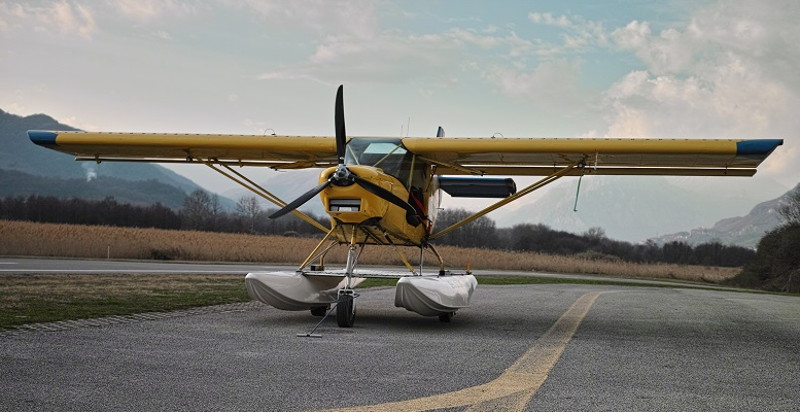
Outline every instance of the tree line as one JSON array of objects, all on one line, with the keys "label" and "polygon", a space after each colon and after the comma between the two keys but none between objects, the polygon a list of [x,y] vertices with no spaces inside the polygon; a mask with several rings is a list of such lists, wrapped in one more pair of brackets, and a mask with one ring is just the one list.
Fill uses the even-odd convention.
[{"label": "tree line", "polygon": [[800,293],[800,239],[800,184],[789,195],[782,199],[782,203],[778,210],[783,219],[783,224],[767,234],[758,242],[756,256],[745,265],[741,273],[727,283],[735,286],[752,287],[775,291],[794,293]]},{"label": "tree line", "polygon": [[[46,196],[11,197],[0,199],[0,219],[56,223],[137,227],[277,235],[297,235],[308,236],[321,235],[318,230],[293,215],[288,215],[279,219],[267,218],[275,209],[263,209],[254,196],[241,197],[232,212],[223,210],[217,196],[198,189],[187,196],[179,210],[174,210],[160,204],[148,205],[133,205],[119,202],[110,197],[100,201],[73,198],[69,199]],[[591,259],[615,260],[640,263],[667,263],[739,267],[750,261],[756,252],[743,247],[723,245],[717,242],[692,247],[682,242],[671,242],[660,246],[652,242],[636,244],[608,239],[601,228],[593,228],[582,234],[554,230],[543,224],[522,224],[507,228],[498,228],[492,219],[485,216],[437,240],[437,244],[561,255],[576,255]],[[442,229],[468,216],[472,213],[460,208],[440,211],[436,224],[437,229]],[[325,226],[329,225],[327,217],[312,216]]]},{"label": "tree line", "polygon": [[27,197],[12,197],[0,198],[0,219],[52,223],[64,223],[88,225],[122,226],[127,227],[149,227],[167,229],[181,229],[181,221],[178,213],[159,203],[143,206],[120,203],[112,197],[108,197],[102,200],[88,200],[77,198],[61,198],[53,196],[32,195]]},{"label": "tree line", "polygon": [[[509,228],[497,228],[495,222],[484,215],[473,222],[442,237],[437,243],[466,247],[473,247],[532,252],[555,255],[576,255],[591,259],[616,260],[637,263],[666,263],[734,267],[739,267],[750,261],[755,255],[754,251],[745,247],[726,245],[716,242],[693,246],[677,241],[659,245],[651,241],[641,244],[637,244],[609,239],[602,228],[591,228],[581,235],[552,229],[542,224],[519,224]],[[443,229],[468,216],[472,213],[462,209],[440,210],[436,225],[437,229]]]},{"label": "tree line", "polygon": [[[228,212],[222,209],[217,195],[211,195],[201,190],[196,190],[186,197],[180,209],[174,210],[159,203],[151,205],[136,205],[119,202],[112,197],[108,197],[102,200],[92,200],[35,195],[0,198],[0,219],[40,222],[151,228],[279,235],[318,235],[318,230],[292,215],[279,219],[269,219],[267,216],[277,209],[262,209],[254,197],[244,197],[238,202],[234,211]],[[323,219],[310,214],[312,218],[327,226],[327,217]]]}]

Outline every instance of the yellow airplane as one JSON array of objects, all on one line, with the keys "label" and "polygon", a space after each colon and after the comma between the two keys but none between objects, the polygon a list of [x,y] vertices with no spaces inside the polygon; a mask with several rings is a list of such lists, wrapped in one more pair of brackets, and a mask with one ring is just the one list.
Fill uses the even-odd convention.
[{"label": "yellow airplane", "polygon": [[[325,236],[294,272],[256,272],[246,275],[246,287],[253,298],[283,310],[308,310],[321,317],[335,310],[338,326],[352,327],[355,317],[354,286],[366,277],[397,278],[395,305],[426,316],[435,316],[448,323],[456,311],[468,306],[477,283],[468,270],[460,273],[450,272],[432,242],[461,226],[565,176],[606,175],[750,176],[783,139],[742,140],[525,138],[446,138],[441,127],[434,138],[347,137],[345,126],[342,86],[338,88],[335,106],[335,137],[112,133],[48,131],[28,131],[29,137],[35,144],[77,156],[75,160],[204,164],[281,208],[271,218],[293,213],[319,229]],[[233,167],[237,166],[267,167],[280,170],[323,167],[317,186],[293,201],[284,202]],[[496,198],[500,201],[442,230],[434,226],[441,190],[455,197]],[[408,271],[401,273],[356,268],[359,256],[367,244],[393,246]],[[296,209],[319,193],[331,221],[328,228]],[[324,257],[338,244],[349,248],[344,269],[325,270]],[[540,180],[518,191],[513,179],[486,176],[543,176]],[[437,260],[439,272],[423,274],[423,254],[429,249]],[[419,249],[418,265],[414,266],[398,246],[411,246]]]}]

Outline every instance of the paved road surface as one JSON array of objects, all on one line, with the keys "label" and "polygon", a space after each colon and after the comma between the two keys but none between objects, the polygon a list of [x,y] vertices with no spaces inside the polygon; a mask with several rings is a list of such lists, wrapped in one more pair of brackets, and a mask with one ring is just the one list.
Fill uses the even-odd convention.
[{"label": "paved road surface", "polygon": [[449,325],[393,307],[393,288],[380,288],[361,291],[355,328],[338,328],[331,318],[320,327],[321,339],[296,337],[311,328],[316,320],[306,313],[283,312],[254,303],[231,309],[177,317],[100,323],[57,331],[30,331],[0,335],[0,410],[314,410],[378,405],[377,410],[635,410],[796,410],[800,398],[800,297],[685,289],[573,285],[480,286],[469,309],[461,310]]}]

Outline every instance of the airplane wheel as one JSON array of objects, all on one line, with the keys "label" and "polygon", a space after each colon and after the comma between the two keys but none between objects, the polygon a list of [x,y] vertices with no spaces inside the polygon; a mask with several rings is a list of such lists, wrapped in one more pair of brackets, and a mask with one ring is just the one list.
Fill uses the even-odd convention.
[{"label": "airplane wheel", "polygon": [[452,322],[451,321],[452,319],[455,314],[455,312],[448,312],[438,316],[440,321],[446,323]]},{"label": "airplane wheel", "polygon": [[337,309],[337,322],[338,326],[343,327],[353,327],[356,312],[355,307],[355,302],[353,297],[346,295],[342,295],[336,309]]},{"label": "airplane wheel", "polygon": [[310,311],[313,316],[317,316],[320,317],[325,316],[326,313],[330,306],[318,306],[310,308]]}]

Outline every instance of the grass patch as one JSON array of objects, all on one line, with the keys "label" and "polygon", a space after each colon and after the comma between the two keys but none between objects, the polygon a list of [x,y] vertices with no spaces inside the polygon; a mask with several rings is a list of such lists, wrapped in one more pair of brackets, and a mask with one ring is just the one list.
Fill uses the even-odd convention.
[{"label": "grass patch", "polygon": [[517,285],[540,284],[576,284],[599,285],[622,286],[651,286],[653,285],[631,282],[606,280],[598,279],[561,278],[550,277],[526,276],[477,276],[478,283],[481,285]]},{"label": "grass patch", "polygon": [[99,275],[91,274],[69,275],[48,274],[44,275],[3,275],[0,279],[0,328],[9,328],[28,323],[47,322],[62,320],[92,318],[115,315],[122,315],[146,312],[175,310],[201,306],[249,301],[242,275]]},{"label": "grass patch", "polygon": [[[627,286],[635,283],[620,281],[564,278],[529,276],[476,276],[479,285],[515,285],[538,284],[579,284],[600,285]],[[397,283],[397,279],[385,278],[367,278],[356,287],[361,288],[395,286]]]},{"label": "grass patch", "polygon": [[[249,301],[242,275],[141,274],[121,275],[73,274],[48,274],[44,275],[0,275],[0,329],[12,328],[23,324],[93,318],[115,315],[126,315],[138,313],[177,310],[195,307]],[[618,286],[673,287],[692,288],[686,285],[661,285],[599,279],[584,279],[526,276],[477,276],[478,283],[482,285],[576,284]],[[358,288],[383,287],[394,287],[398,279],[370,278],[359,284]]]},{"label": "grass patch", "polygon": [[376,287],[393,286],[397,285],[398,279],[386,278],[368,278],[363,281],[357,285],[357,288],[365,288]]}]

